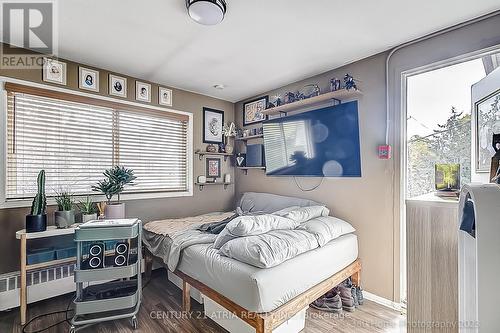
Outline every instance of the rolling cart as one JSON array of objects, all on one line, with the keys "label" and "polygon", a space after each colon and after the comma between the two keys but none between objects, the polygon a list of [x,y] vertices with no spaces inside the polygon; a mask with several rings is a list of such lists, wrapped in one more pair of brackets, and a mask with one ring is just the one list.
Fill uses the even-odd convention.
[{"label": "rolling cart", "polygon": [[[138,219],[121,219],[119,220],[101,220],[91,221],[81,225],[75,230],[75,241],[77,245],[76,264],[74,275],[76,286],[76,296],[74,302],[74,309],[75,313],[71,321],[70,333],[74,333],[77,329],[101,322],[126,318],[131,318],[131,322],[134,329],[138,327],[137,316],[140,306],[142,293],[141,270],[141,258],[142,222]],[[120,249],[117,244],[122,244]]]}]

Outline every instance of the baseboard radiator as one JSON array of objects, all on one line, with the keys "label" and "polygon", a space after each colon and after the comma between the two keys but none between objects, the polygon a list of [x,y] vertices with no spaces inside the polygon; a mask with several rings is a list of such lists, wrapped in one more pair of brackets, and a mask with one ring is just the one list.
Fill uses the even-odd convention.
[{"label": "baseboard radiator", "polygon": [[[34,271],[29,271],[27,275],[28,297],[28,303],[36,302],[45,299],[57,296],[71,292],[75,290],[75,285],[73,275],[74,264],[66,264],[68,265],[56,266]],[[20,280],[20,272],[13,272],[0,275],[0,311],[8,310],[19,306]]]}]

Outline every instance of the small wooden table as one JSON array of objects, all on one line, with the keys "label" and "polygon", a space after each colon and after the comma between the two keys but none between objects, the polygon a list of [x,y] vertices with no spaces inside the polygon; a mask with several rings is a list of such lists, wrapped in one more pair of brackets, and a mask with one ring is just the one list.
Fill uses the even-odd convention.
[{"label": "small wooden table", "polygon": [[63,229],[59,229],[54,226],[48,226],[46,231],[40,232],[35,232],[27,233],[25,229],[20,230],[16,232],[16,239],[21,240],[20,253],[20,322],[22,326],[26,323],[27,303],[27,284],[26,279],[28,270],[32,270],[75,261],[75,257],[66,258],[58,260],[54,260],[30,265],[27,265],[27,240],[30,239],[46,238],[66,235],[75,233],[75,228],[80,224],[73,224],[72,226]]}]

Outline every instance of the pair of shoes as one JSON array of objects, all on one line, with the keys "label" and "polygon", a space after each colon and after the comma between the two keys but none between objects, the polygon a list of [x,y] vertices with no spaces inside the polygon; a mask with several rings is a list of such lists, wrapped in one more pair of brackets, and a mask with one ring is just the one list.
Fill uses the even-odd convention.
[{"label": "pair of shoes", "polygon": [[364,299],[363,295],[363,291],[361,287],[357,286],[355,287],[356,293],[356,294],[359,305],[363,305]]},{"label": "pair of shoes", "polygon": [[343,304],[337,288],[334,288],[318,299],[311,304],[311,308],[312,307],[319,310],[324,311],[335,313],[341,313],[342,311]]},{"label": "pair of shoes", "polygon": [[352,312],[355,310],[356,304],[355,299],[352,292],[352,287],[353,286],[348,283],[344,282],[338,286],[340,298],[341,298],[343,310],[347,311],[348,312]]}]

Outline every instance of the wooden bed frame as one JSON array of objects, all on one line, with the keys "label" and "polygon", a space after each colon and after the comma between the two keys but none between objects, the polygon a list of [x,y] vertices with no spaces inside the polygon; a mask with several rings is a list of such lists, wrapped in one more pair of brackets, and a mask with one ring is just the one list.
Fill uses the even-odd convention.
[{"label": "wooden bed frame", "polygon": [[[292,317],[317,299],[349,277],[351,277],[353,284],[359,286],[361,281],[361,264],[358,258],[352,264],[289,301],[271,312],[263,313],[252,312],[245,309],[224,296],[200,282],[177,270],[173,273],[183,280],[182,297],[183,311],[190,312],[191,306],[190,287],[192,286],[221,306],[247,323],[255,329],[256,333],[271,333],[273,329],[277,327]],[[152,267],[153,254],[147,249],[145,250],[146,276],[146,280],[150,279]]]}]

